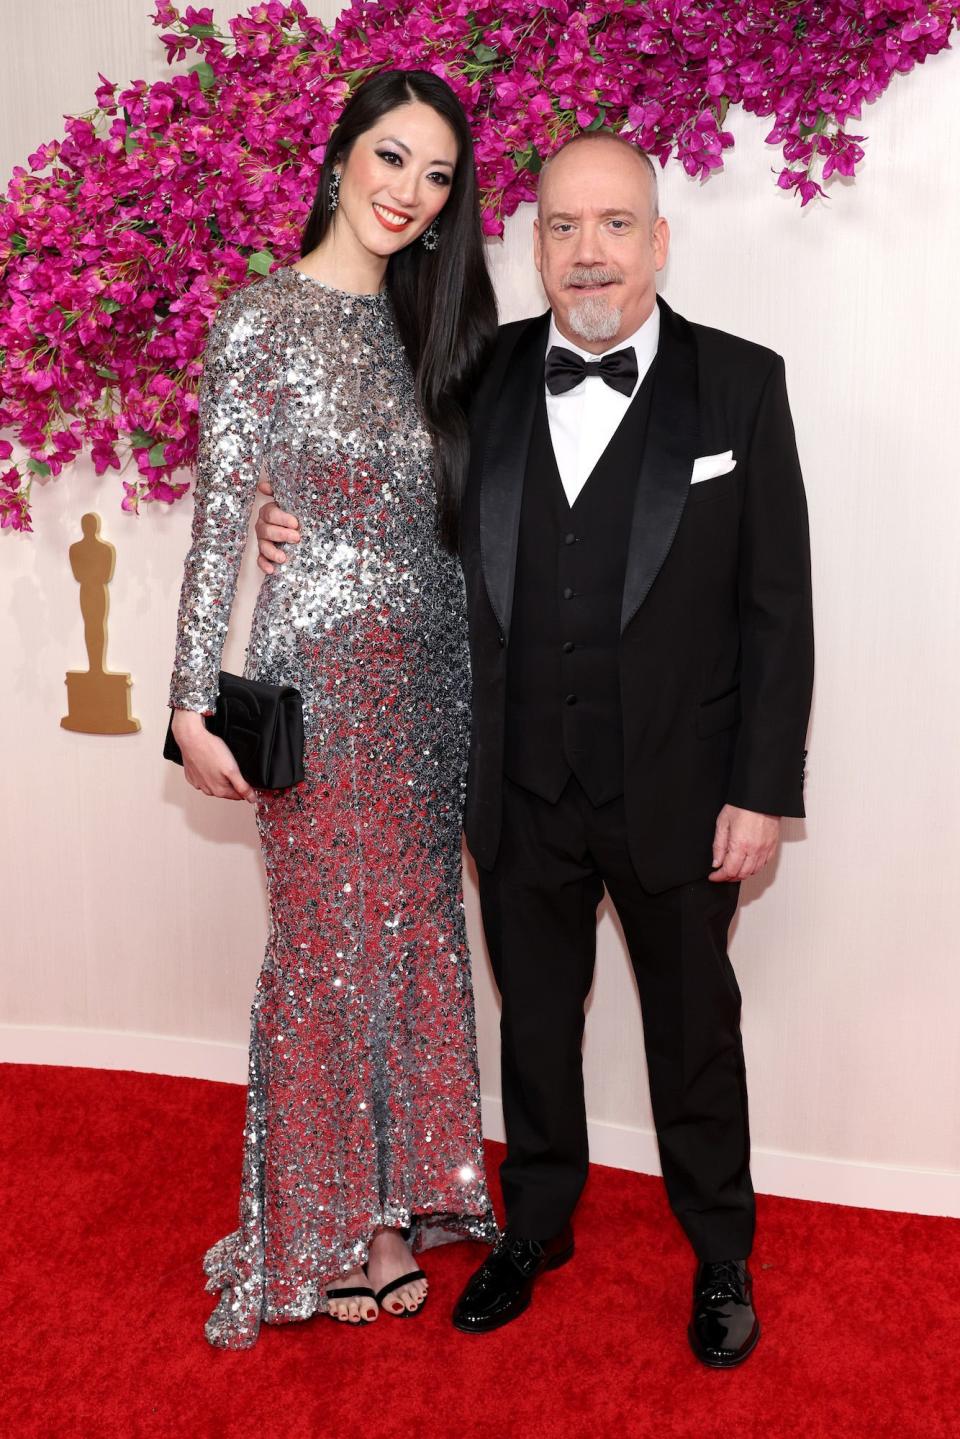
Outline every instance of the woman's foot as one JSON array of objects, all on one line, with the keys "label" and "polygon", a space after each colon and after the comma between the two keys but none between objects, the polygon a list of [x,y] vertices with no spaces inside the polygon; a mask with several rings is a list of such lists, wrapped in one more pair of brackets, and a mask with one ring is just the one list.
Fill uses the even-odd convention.
[{"label": "woman's foot", "polygon": [[[406,1243],[398,1230],[384,1229],[378,1232],[370,1246],[367,1270],[370,1284],[376,1293],[403,1276],[416,1270],[417,1266]],[[425,1277],[417,1277],[383,1297],[383,1308],[395,1315],[416,1313],[422,1306],[427,1296],[428,1283]]]},{"label": "woman's foot", "polygon": [[[371,1322],[377,1318],[379,1311],[371,1289],[371,1281],[364,1269],[356,1269],[344,1278],[339,1279],[337,1285],[327,1289],[328,1311],[331,1317],[342,1322],[357,1324]],[[355,1290],[359,1288],[367,1292],[361,1295],[351,1294],[344,1292],[340,1298],[336,1297],[343,1291]]]}]

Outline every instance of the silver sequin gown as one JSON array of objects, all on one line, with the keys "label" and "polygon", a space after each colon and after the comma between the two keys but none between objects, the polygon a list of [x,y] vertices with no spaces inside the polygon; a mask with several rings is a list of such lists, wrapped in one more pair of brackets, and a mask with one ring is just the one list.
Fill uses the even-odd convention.
[{"label": "silver sequin gown", "polygon": [[206,1254],[207,1287],[221,1297],[205,1328],[211,1344],[238,1349],[254,1343],[261,1323],[304,1319],[325,1308],[326,1286],[364,1262],[376,1227],[415,1224],[421,1247],[460,1234],[491,1240],[496,1234],[484,1177],[472,989],[461,893],[461,822],[469,712],[469,667],[463,585],[458,563],[436,544],[430,446],[416,409],[412,379],[387,296],[350,296],[286,268],[227,299],[208,340],[200,401],[201,430],[193,537],[181,593],[171,705],[201,711],[213,710],[224,639],[261,464],[282,507],[301,518],[301,542],[259,592],[244,672],[252,678],[298,686],[304,698],[306,779],[288,791],[262,792],[257,807],[271,913],[270,935],[253,1005],[239,1228]]}]

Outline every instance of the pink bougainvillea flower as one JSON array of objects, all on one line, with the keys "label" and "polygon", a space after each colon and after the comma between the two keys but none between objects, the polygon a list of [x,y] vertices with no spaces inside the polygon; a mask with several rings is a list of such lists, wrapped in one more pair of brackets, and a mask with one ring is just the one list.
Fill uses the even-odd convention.
[{"label": "pink bougainvillea flower", "polygon": [[[534,199],[541,165],[570,134],[602,126],[626,135],[664,165],[673,157],[698,182],[720,172],[734,136],[723,126],[731,105],[770,119],[769,141],[784,157],[776,184],[807,207],[835,177],[852,178],[863,158],[862,137],[845,129],[901,74],[949,46],[959,8],[942,0],[852,0],[683,4],[668,0],[354,0],[328,29],[298,0],[263,0],[221,28],[213,7],[155,1],[153,18],[172,69],[161,81],[117,83],[101,74],[91,115],[66,118],[63,137],[41,144],[13,174],[0,210],[0,353],[4,354],[0,423],[24,457],[0,475],[0,527],[29,531],[31,481],[57,474],[84,450],[100,474],[133,466],[134,479],[122,478],[122,509],[136,515],[142,503],[175,503],[189,486],[173,476],[194,462],[202,353],[210,321],[227,293],[295,257],[328,137],[345,101],[366,76],[384,67],[425,68],[445,77],[464,104],[475,138],[484,233],[495,237],[520,205]],[[13,460],[14,446],[2,439],[0,462]]]}]

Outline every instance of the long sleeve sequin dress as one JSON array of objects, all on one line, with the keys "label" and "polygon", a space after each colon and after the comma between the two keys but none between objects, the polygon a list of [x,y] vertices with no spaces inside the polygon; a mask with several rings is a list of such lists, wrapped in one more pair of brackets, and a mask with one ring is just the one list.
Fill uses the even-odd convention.
[{"label": "long sleeve sequin dress", "polygon": [[458,564],[435,541],[430,442],[417,414],[412,378],[387,295],[351,296],[287,268],[228,298],[210,331],[201,390],[201,431],[193,538],[181,593],[171,705],[201,711],[214,709],[223,643],[261,465],[281,506],[301,518],[301,541],[259,591],[246,662],[248,677],[297,686],[304,697],[306,780],[286,791],[260,792],[257,810],[272,919],[253,1006],[239,1227],[205,1255],[208,1288],[221,1297],[205,1328],[211,1344],[237,1349],[254,1343],[261,1323],[300,1320],[325,1309],[325,1287],[364,1262],[377,1227],[415,1225],[420,1247],[462,1234],[489,1240],[496,1234],[484,1177],[472,990],[461,894],[461,822],[469,712],[469,669],[463,584]]}]

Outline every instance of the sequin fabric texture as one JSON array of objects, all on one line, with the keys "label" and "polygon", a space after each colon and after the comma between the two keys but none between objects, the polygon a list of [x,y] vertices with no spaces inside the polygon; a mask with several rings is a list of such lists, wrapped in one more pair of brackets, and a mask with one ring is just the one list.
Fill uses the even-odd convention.
[{"label": "sequin fabric texture", "polygon": [[417,414],[412,378],[387,295],[350,296],[287,268],[228,298],[210,331],[200,401],[201,431],[193,536],[181,595],[171,705],[202,711],[214,709],[222,649],[261,464],[282,507],[300,518],[302,541],[259,591],[245,669],[253,679],[297,685],[305,699],[305,782],[286,791],[261,792],[257,810],[272,919],[253,1006],[239,1229],[213,1246],[204,1261],[210,1291],[221,1297],[205,1328],[212,1345],[239,1349],[255,1342],[261,1322],[302,1320],[326,1308],[325,1287],[364,1262],[377,1227],[414,1224],[419,1248],[461,1235],[493,1241],[497,1234],[484,1179],[472,990],[461,893],[461,825],[469,715],[469,666],[463,586],[458,563],[436,544],[430,443]]}]

